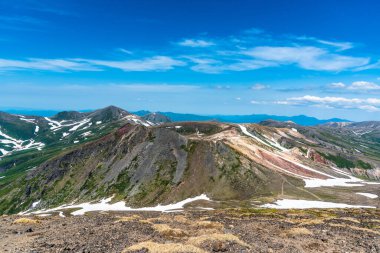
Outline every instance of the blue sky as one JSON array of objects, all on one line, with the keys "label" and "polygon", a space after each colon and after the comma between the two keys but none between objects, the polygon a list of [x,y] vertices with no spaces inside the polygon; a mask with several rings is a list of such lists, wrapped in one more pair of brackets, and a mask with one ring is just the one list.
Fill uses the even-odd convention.
[{"label": "blue sky", "polygon": [[100,1],[80,0],[52,1],[22,0],[0,0],[0,109],[20,108],[61,110],[66,109],[80,110],[98,108],[112,104],[131,110],[171,111],[204,114],[262,114],[293,115],[303,114],[320,118],[338,117],[354,120],[380,120],[380,17],[378,13],[380,2],[374,0],[362,1],[288,1],[202,0],[185,1],[163,0],[117,0]]}]

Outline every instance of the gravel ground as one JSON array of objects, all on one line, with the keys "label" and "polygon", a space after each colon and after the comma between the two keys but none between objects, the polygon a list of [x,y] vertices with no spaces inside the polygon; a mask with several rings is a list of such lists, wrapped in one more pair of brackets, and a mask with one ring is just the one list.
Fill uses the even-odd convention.
[{"label": "gravel ground", "polygon": [[0,252],[26,252],[30,253],[51,252],[180,252],[353,252],[369,252],[380,253],[380,209],[362,210],[300,210],[296,211],[265,209],[230,209],[214,211],[188,211],[177,213],[148,213],[144,212],[124,213],[91,213],[81,216],[74,216],[60,217],[57,213],[47,217],[33,216],[0,216]]}]

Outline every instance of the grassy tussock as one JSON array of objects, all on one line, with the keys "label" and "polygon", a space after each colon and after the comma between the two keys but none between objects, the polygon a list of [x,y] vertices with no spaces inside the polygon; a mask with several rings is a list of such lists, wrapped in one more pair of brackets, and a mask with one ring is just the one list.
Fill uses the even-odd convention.
[{"label": "grassy tussock", "polygon": [[137,215],[133,215],[131,216],[121,217],[116,220],[115,223],[126,222],[135,221],[141,219],[141,216]]},{"label": "grassy tussock", "polygon": [[165,224],[153,224],[153,229],[159,233],[161,235],[165,237],[172,238],[179,238],[188,236],[188,233],[180,229],[175,228],[171,228],[171,227]]},{"label": "grassy tussock", "polygon": [[343,217],[339,218],[335,218],[335,219],[340,220],[347,221],[359,224],[361,223],[360,221],[354,218],[350,217]]},{"label": "grassy tussock", "polygon": [[191,223],[191,221],[187,219],[184,215],[177,215],[173,217],[173,221],[178,222],[176,223],[187,224]]},{"label": "grassy tussock", "polygon": [[17,219],[12,223],[17,224],[37,224],[41,222],[39,220],[35,220],[27,218],[21,218]]},{"label": "grassy tussock", "polygon": [[336,227],[350,228],[350,229],[358,231],[366,232],[375,234],[380,235],[380,232],[378,231],[373,230],[371,229],[359,227],[354,226],[345,224],[329,224],[329,226]]},{"label": "grassy tussock", "polygon": [[194,237],[189,238],[188,243],[192,245],[199,246],[208,241],[220,241],[224,242],[228,241],[229,242],[233,242],[245,247],[250,248],[250,246],[241,240],[236,236],[232,234],[225,234],[213,233],[215,234],[210,234],[202,235]]},{"label": "grassy tussock", "polygon": [[300,219],[288,218],[284,220],[284,221],[289,223],[298,225],[299,226],[316,225],[323,224],[325,220],[326,219],[320,218],[312,218]]},{"label": "grassy tussock", "polygon": [[292,228],[286,231],[285,234],[289,236],[299,236],[312,235],[313,233],[309,229],[301,227],[296,227]]},{"label": "grassy tussock", "polygon": [[206,221],[197,221],[199,222],[195,222],[195,224],[193,224],[194,227],[202,229],[211,229],[222,230],[224,229],[224,225],[218,222]]},{"label": "grassy tussock", "polygon": [[148,219],[143,219],[139,220],[139,222],[147,224],[153,224],[159,222],[166,222],[166,218],[146,218]]},{"label": "grassy tussock", "polygon": [[147,241],[132,246],[124,250],[122,253],[126,253],[139,250],[148,249],[148,253],[206,253],[205,251],[199,248],[192,245],[188,245],[176,243],[167,243],[163,244],[157,243],[151,241]]}]

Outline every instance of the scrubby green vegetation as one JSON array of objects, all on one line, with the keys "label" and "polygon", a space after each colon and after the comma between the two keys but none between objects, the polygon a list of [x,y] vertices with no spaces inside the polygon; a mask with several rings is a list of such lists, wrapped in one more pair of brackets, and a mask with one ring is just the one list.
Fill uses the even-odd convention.
[{"label": "scrubby green vegetation", "polygon": [[368,163],[361,160],[360,160],[356,161],[356,163],[357,167],[368,170],[371,169],[372,169],[372,168],[371,164]]},{"label": "scrubby green vegetation", "polygon": [[331,154],[327,154],[320,152],[318,152],[321,156],[328,160],[333,162],[337,167],[341,168],[345,168],[349,169],[351,168],[355,168],[355,163],[339,155],[336,156]]}]

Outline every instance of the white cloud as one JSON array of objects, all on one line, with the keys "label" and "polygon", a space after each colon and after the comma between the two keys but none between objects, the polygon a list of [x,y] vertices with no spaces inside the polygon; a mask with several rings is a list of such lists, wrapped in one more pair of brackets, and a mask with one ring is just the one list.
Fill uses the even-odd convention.
[{"label": "white cloud", "polygon": [[360,91],[369,91],[380,90],[380,86],[373,82],[363,81],[355,81],[350,85],[346,85],[343,83],[339,82],[330,84],[329,87],[336,89],[342,89]]},{"label": "white cloud", "polygon": [[356,68],[365,65],[369,63],[369,58],[345,56],[331,53],[323,49],[311,46],[278,47],[263,46],[261,47],[257,47],[241,52],[243,54],[257,58],[262,60],[269,61],[284,65],[289,64],[297,64],[299,67],[310,70],[335,71],[339,71]]},{"label": "white cloud", "polygon": [[334,97],[328,97],[330,96],[322,97],[307,95],[305,96],[289,98],[283,101],[275,101],[276,104],[293,105],[308,105],[321,107],[328,108],[332,108],[355,109],[359,109],[374,112],[380,111],[380,99],[374,98],[356,98]]},{"label": "white cloud", "polygon": [[348,87],[348,89],[353,90],[380,90],[380,86],[372,82],[362,81],[355,81],[357,82],[353,82],[351,86]]},{"label": "white cloud", "polygon": [[353,98],[353,99],[341,97],[321,97],[308,95],[304,95],[306,96],[289,98],[288,101],[304,102],[323,103],[359,103],[363,101],[361,99]]},{"label": "white cloud", "polygon": [[164,71],[173,69],[174,67],[187,65],[182,61],[174,59],[170,57],[166,56],[153,56],[153,57],[141,59],[134,60],[116,61],[96,60],[82,59],[77,59],[77,61],[84,62],[88,63],[95,66],[113,68],[119,69],[127,72],[138,71]]},{"label": "white cloud", "polygon": [[276,63],[260,60],[240,59],[233,61],[235,62],[219,61],[211,59],[201,59],[197,58],[197,60],[192,62],[198,63],[190,68],[194,71],[206,73],[213,74],[221,73],[227,71],[238,71],[236,72],[254,70],[278,65]]},{"label": "white cloud", "polygon": [[336,42],[324,40],[317,40],[318,43],[319,41],[319,43],[335,47],[339,49],[339,51],[342,51],[347,50],[353,48],[353,44],[350,42]]},{"label": "white cloud", "polygon": [[359,106],[358,108],[366,111],[372,112],[376,112],[380,111],[380,108],[378,107],[377,107],[370,105],[361,105],[363,106]]},{"label": "white cloud", "polygon": [[368,103],[375,105],[380,105],[380,99],[374,98],[369,98],[367,99]]},{"label": "white cloud", "polygon": [[177,44],[181,46],[192,47],[209,47],[215,45],[213,42],[209,41],[202,40],[190,39],[186,39],[182,41]]},{"label": "white cloud", "polygon": [[320,39],[314,37],[302,36],[298,36],[300,37],[296,37],[296,39],[301,40],[308,41],[312,41],[321,44],[329,46],[337,49],[337,51],[342,51],[350,49],[354,47],[354,44],[350,42],[346,42],[332,41]]},{"label": "white cloud", "polygon": [[124,94],[124,92],[135,93],[182,93],[192,91],[196,91],[202,88],[201,86],[184,84],[149,83],[106,83],[108,84],[94,85],[88,85],[64,84],[52,86],[50,85],[19,84],[7,84],[3,85],[3,89],[14,94],[18,94],[20,90],[29,92],[35,94],[57,94],[62,93],[71,94],[69,93],[78,94],[89,94],[94,93],[105,94],[109,93],[116,94]]},{"label": "white cloud", "polygon": [[331,83],[330,86],[332,88],[345,88],[346,86],[344,83],[340,82],[334,82],[336,83]]},{"label": "white cloud", "polygon": [[132,55],[134,53],[132,51],[124,49],[125,48],[117,48],[116,50],[129,55]]},{"label": "white cloud", "polygon": [[153,56],[153,57],[135,60],[115,61],[85,59],[38,59],[16,60],[0,59],[0,71],[13,70],[30,70],[53,71],[57,72],[72,71],[101,71],[107,68],[113,68],[122,70],[127,72],[136,71],[164,71],[173,69],[174,67],[187,65],[186,63],[166,56]]},{"label": "white cloud", "polygon": [[[250,32],[245,32],[238,35],[221,38],[199,39],[184,39],[174,44],[184,47],[176,46],[168,50],[167,56],[163,56],[157,53],[150,53],[145,52],[142,56],[123,48],[117,48],[118,51],[128,54],[128,58],[123,60],[87,59],[76,58],[66,59],[30,59],[22,60],[0,59],[0,70],[35,70],[58,71],[102,71],[110,69],[119,69],[127,72],[138,71],[168,71],[177,67],[186,66],[193,71],[211,74],[217,74],[225,72],[234,72],[249,71],[271,67],[278,67],[290,65],[307,70],[336,72],[349,70],[354,71],[376,68],[380,63],[372,63],[369,58],[344,55],[340,52],[353,47],[351,42],[338,42],[318,39],[311,37],[292,37],[291,41],[283,36],[275,36],[255,29]],[[199,48],[195,50],[190,50],[194,54],[190,56],[188,48],[183,47]],[[344,88],[339,86],[331,88]]]},{"label": "white cloud", "polygon": [[374,69],[380,69],[380,60],[371,64],[366,65],[361,67],[356,68],[355,71],[360,71]]},{"label": "white cloud", "polygon": [[251,89],[254,90],[261,90],[268,89],[269,87],[268,85],[260,84],[256,84],[252,86]]},{"label": "white cloud", "polygon": [[253,104],[260,104],[260,102],[255,100],[251,100],[250,103]]},{"label": "white cloud", "polygon": [[59,72],[70,71],[99,71],[102,70],[88,63],[73,61],[74,60],[58,59],[36,59],[18,60],[0,59],[0,71],[13,70],[30,70],[53,71]]}]

